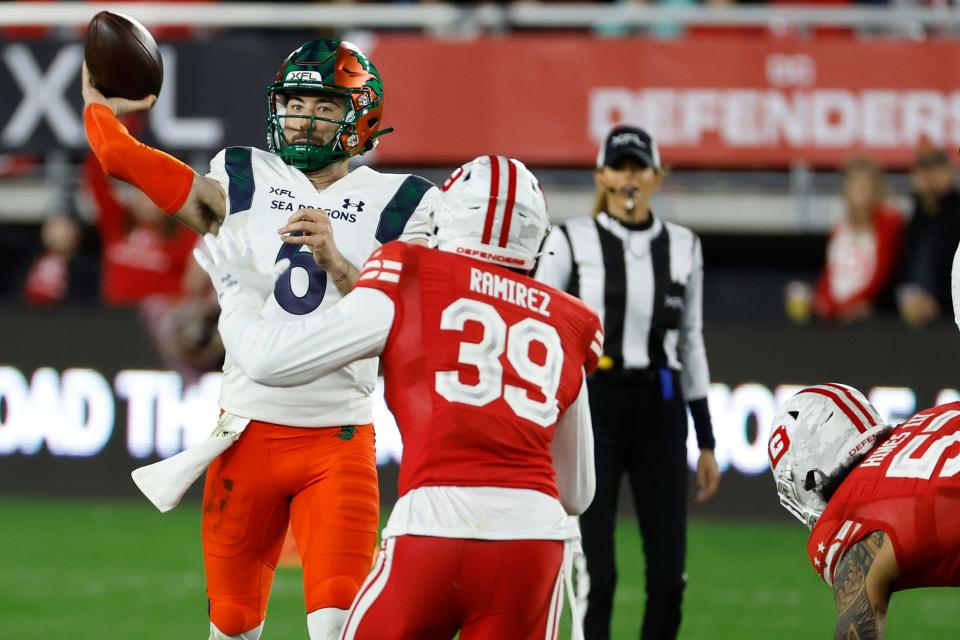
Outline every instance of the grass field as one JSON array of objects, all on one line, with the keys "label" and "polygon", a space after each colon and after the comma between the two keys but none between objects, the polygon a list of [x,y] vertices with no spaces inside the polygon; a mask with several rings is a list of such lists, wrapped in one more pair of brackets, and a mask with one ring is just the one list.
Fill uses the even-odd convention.
[{"label": "grass field", "polygon": [[[199,515],[197,505],[185,505],[163,516],[146,503],[33,501],[3,499],[0,508],[0,637],[21,640],[96,640],[120,638],[150,640],[206,639],[206,604],[199,543]],[[688,568],[689,579],[681,638],[689,640],[827,638],[832,636],[832,601],[829,589],[818,581],[804,559],[804,532],[800,526],[736,522],[694,522],[690,532]],[[894,597],[888,629],[890,638],[934,640],[957,638],[960,625],[960,599],[952,589],[909,591]],[[625,520],[618,529],[617,548],[621,575],[614,620],[614,639],[636,639],[643,605],[643,567],[638,538],[631,523]],[[263,640],[306,639],[299,570],[279,570]]]}]

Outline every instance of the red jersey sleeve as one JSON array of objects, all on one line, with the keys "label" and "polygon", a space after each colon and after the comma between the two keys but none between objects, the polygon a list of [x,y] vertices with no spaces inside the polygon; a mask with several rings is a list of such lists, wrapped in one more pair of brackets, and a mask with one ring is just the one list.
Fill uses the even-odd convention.
[{"label": "red jersey sleeve", "polygon": [[362,268],[354,286],[376,289],[382,291],[391,297],[395,298],[404,264],[404,260],[410,247],[407,243],[400,241],[394,241],[382,246],[372,254]]},{"label": "red jersey sleeve", "polygon": [[838,520],[821,517],[814,528],[808,541],[807,550],[814,569],[817,573],[828,585],[833,586],[836,569],[840,561],[850,548],[869,534],[873,529],[865,527],[862,523],[855,520]]},{"label": "red jersey sleeve", "polygon": [[843,558],[851,548],[875,531],[881,531],[889,537],[896,551],[898,559],[907,560],[901,550],[900,539],[895,530],[885,522],[879,519],[848,514],[842,501],[836,506],[832,501],[828,508],[814,526],[807,544],[808,556],[815,571],[829,586],[833,587],[837,568]]},{"label": "red jersey sleeve", "polygon": [[584,341],[587,345],[585,352],[585,358],[584,367],[588,375],[595,370],[603,353],[603,347],[604,333],[598,314],[584,305],[583,310],[587,317],[587,321],[585,322]]}]

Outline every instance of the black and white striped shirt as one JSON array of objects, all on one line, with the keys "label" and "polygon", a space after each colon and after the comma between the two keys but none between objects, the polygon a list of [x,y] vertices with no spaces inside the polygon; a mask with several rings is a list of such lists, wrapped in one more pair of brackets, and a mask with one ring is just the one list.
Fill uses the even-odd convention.
[{"label": "black and white striped shirt", "polygon": [[645,225],[625,225],[604,212],[596,216],[572,219],[551,232],[535,276],[538,280],[572,293],[598,312],[604,325],[604,352],[607,366],[628,369],[671,369],[679,371],[684,397],[689,401],[706,398],[709,386],[709,373],[702,331],[702,290],[703,268],[700,240],[691,230],[652,216]]}]

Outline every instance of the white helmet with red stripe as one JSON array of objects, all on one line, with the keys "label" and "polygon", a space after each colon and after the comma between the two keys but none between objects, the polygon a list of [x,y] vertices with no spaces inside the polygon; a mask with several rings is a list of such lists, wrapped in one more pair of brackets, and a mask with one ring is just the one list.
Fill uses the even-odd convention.
[{"label": "white helmet with red stripe", "polygon": [[821,492],[825,479],[852,462],[860,459],[875,445],[878,437],[889,428],[863,394],[852,387],[834,383],[827,383],[803,389],[782,405],[774,418],[768,449],[771,466],[782,506],[811,529],[827,506]]},{"label": "white helmet with red stripe", "polygon": [[439,208],[435,214],[438,248],[511,268],[529,270],[533,268],[550,226],[544,197],[537,179],[520,161],[502,156],[481,156],[457,168],[441,187],[445,206]]}]

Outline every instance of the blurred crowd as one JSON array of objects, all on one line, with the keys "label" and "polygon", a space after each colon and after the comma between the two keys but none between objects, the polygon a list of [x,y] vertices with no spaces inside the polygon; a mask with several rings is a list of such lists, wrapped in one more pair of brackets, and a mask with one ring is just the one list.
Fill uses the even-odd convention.
[{"label": "blurred crowd", "polygon": [[95,156],[91,154],[84,159],[80,189],[90,201],[94,225],[88,224],[73,212],[55,212],[44,219],[40,229],[39,246],[14,294],[23,304],[40,308],[64,305],[98,305],[136,308],[159,353],[167,365],[191,377],[222,364],[223,350],[216,329],[219,308],[209,280],[192,258],[192,251],[199,239],[195,233],[168,216],[140,191],[109,178],[102,170]]},{"label": "blurred crowd", "polygon": [[942,317],[952,316],[951,269],[953,257],[960,240],[960,193],[957,186],[956,171],[946,151],[928,147],[919,153],[912,171],[909,212],[901,212],[891,205],[884,174],[878,164],[866,157],[855,157],[845,167],[842,198],[845,213],[833,228],[827,241],[825,261],[817,283],[790,282],[786,290],[786,309],[790,319],[801,323],[813,319],[824,322],[851,323],[866,319],[878,313],[895,311],[908,326],[920,328]]},{"label": "blurred crowd", "polygon": [[[143,193],[106,177],[93,154],[85,158],[79,188],[91,205],[93,226],[74,213],[56,212],[43,220],[39,246],[14,296],[27,305],[40,307],[67,304],[88,304],[138,307],[165,349],[201,367],[210,362],[217,306],[208,283],[190,255],[198,236],[163,213]],[[816,282],[791,281],[786,287],[786,313],[799,324],[808,321],[852,323],[881,314],[897,314],[908,326],[921,327],[952,312],[950,277],[953,254],[960,241],[960,198],[955,167],[946,151],[930,147],[919,152],[911,172],[911,192],[908,199],[889,193],[886,176],[879,165],[867,157],[854,157],[845,165],[842,192],[843,213],[827,238],[822,270]],[[909,203],[905,211],[896,201]]]},{"label": "blurred crowd", "polygon": [[[513,5],[560,4],[630,5],[649,6],[692,7],[702,6],[717,10],[738,5],[780,7],[830,7],[871,6],[948,8],[956,4],[951,0],[542,0],[480,0],[468,3],[451,2],[444,0],[285,0],[285,3],[310,5],[327,4],[351,5],[366,4],[417,5],[443,5],[457,7],[467,12],[484,9],[489,6],[508,7]],[[770,24],[726,25],[689,23],[685,25],[664,23],[640,26],[615,22],[596,25],[588,30],[554,25],[547,28],[551,31],[587,31],[600,36],[620,36],[646,34],[662,38],[715,36],[762,37],[853,37],[860,34],[870,36],[876,35],[874,28],[860,29],[843,26],[807,26],[788,24],[780,19],[773,19]],[[39,26],[0,27],[0,39],[76,38],[79,29]],[[217,28],[146,24],[159,41],[168,41],[199,37],[213,37],[224,30]],[[485,21],[483,26],[473,25],[467,20],[463,24],[443,26],[432,25],[426,29],[433,35],[476,34],[489,30],[497,32],[511,29],[507,23],[497,26]],[[890,26],[890,30],[916,37],[953,33],[950,29],[906,24]],[[319,29],[304,25],[303,34],[310,36],[334,34],[337,30]],[[242,27],[230,31],[264,31],[270,28]],[[52,2],[56,0],[15,0],[23,3]],[[230,4],[243,4],[251,0],[229,0]],[[164,0],[167,2],[194,2],[198,0]],[[214,3],[228,0],[199,0],[203,2]],[[529,31],[530,27],[524,26],[518,30]],[[133,2],[148,2],[152,0],[133,0]],[[386,27],[381,30],[396,30]]]},{"label": "blurred crowd", "polygon": [[[46,217],[39,232],[36,252],[26,260],[6,257],[5,266],[22,261],[25,268],[0,288],[0,298],[36,307],[76,304],[136,307],[168,364],[190,373],[218,365],[223,353],[216,330],[217,304],[204,275],[189,256],[197,237],[162,213],[140,192],[106,178],[93,155],[85,158],[79,187],[91,204],[92,215],[81,218],[69,205]],[[951,313],[950,268],[954,249],[960,241],[960,200],[954,167],[944,150],[930,148],[920,151],[911,173],[912,191],[907,208],[895,206],[880,166],[867,157],[852,158],[845,168],[842,198],[845,212],[826,241],[824,266],[816,282],[792,281],[786,287],[786,313],[795,322],[853,323],[882,314],[897,315],[909,326],[922,327]],[[642,31],[659,36],[785,35],[774,26],[660,25],[643,29],[612,24],[594,28],[601,35],[628,35]],[[945,0],[740,0],[740,4],[793,5],[859,5],[936,6],[951,4]],[[0,28],[1,39],[77,38],[76,30],[29,26]],[[34,171],[46,160],[21,155],[0,156],[0,179]],[[595,4],[633,4],[722,7],[738,4],[738,0],[612,0]],[[212,31],[180,26],[160,26],[152,29],[160,40],[203,37]],[[848,36],[855,33],[850,28],[816,27],[801,34],[812,37]],[[394,4],[442,4],[436,0],[394,0]],[[516,4],[508,2],[478,2],[472,6]]]}]

